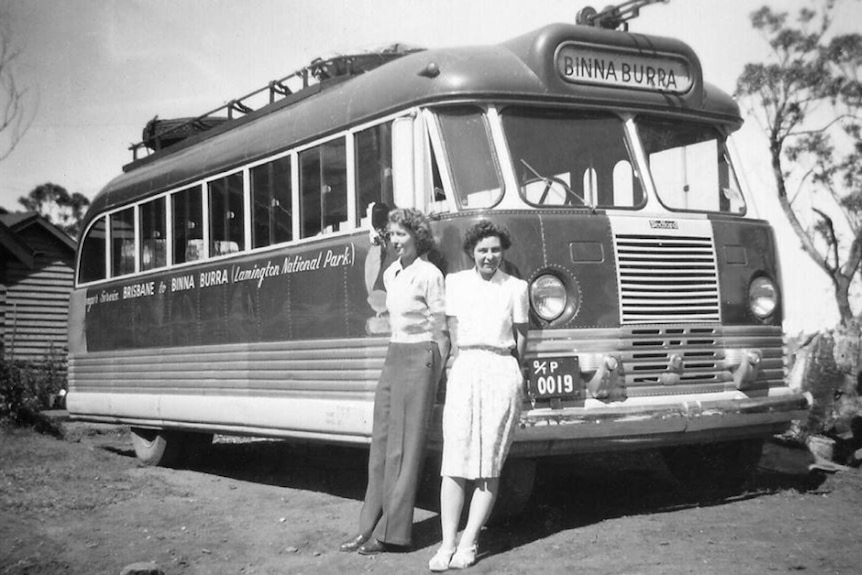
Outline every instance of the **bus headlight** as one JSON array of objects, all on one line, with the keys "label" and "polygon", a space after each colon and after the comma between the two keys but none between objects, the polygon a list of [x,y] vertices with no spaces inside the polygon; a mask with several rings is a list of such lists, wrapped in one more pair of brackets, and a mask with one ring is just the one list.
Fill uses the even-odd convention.
[{"label": "bus headlight", "polygon": [[540,318],[546,321],[552,321],[561,315],[566,308],[567,298],[565,287],[559,278],[550,274],[546,274],[538,277],[533,281],[530,287],[530,298],[533,309]]},{"label": "bus headlight", "polygon": [[777,306],[777,289],[773,281],[767,277],[763,276],[759,276],[753,280],[749,286],[749,306],[751,310],[758,318],[763,319],[771,315]]}]

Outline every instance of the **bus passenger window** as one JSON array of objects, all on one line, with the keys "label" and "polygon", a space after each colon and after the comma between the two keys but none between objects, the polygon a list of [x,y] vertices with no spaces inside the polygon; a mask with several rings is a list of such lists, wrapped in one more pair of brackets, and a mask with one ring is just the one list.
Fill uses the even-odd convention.
[{"label": "bus passenger window", "polygon": [[164,267],[166,263],[167,248],[166,243],[166,207],[165,198],[159,198],[153,201],[142,203],[139,209],[141,241],[140,268],[143,271]]},{"label": "bus passenger window", "polygon": [[444,108],[437,113],[447,158],[451,171],[457,199],[463,208],[481,208],[493,206],[501,199],[503,191],[502,177],[497,158],[491,143],[489,129],[482,109],[470,106]]},{"label": "bus passenger window", "polygon": [[200,187],[196,186],[176,193],[172,195],[173,262],[177,264],[194,261],[200,259],[204,256],[202,216],[202,200]]},{"label": "bus passenger window", "polygon": [[128,208],[109,216],[111,245],[111,276],[115,277],[135,273],[134,208]]},{"label": "bus passenger window", "polygon": [[393,195],[392,166],[392,123],[384,123],[355,134],[355,166],[357,198],[357,221],[361,221],[366,215],[368,206],[373,203],[383,203],[390,207],[394,206]]},{"label": "bus passenger window", "polygon": [[291,159],[287,156],[250,169],[252,215],[252,246],[256,248],[292,241]]},{"label": "bus passenger window", "polygon": [[244,207],[243,176],[241,171],[225,177],[208,183],[210,234],[210,256],[219,256],[244,250]]},{"label": "bus passenger window", "polygon": [[343,229],[348,220],[347,202],[346,145],[343,137],[331,142],[303,151],[299,155],[300,170],[301,232],[302,238],[311,237],[321,233],[326,234]]},{"label": "bus passenger window", "polygon": [[101,217],[89,230],[83,240],[81,246],[81,254],[78,275],[78,281],[82,283],[90,282],[105,279],[106,275],[106,217]]}]

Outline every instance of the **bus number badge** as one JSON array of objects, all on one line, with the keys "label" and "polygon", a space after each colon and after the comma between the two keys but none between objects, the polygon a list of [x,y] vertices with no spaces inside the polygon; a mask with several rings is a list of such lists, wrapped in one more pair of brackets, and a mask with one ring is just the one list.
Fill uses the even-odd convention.
[{"label": "bus number badge", "polygon": [[528,383],[530,396],[535,399],[563,398],[568,399],[581,399],[583,395],[583,386],[580,379],[579,365],[577,356],[568,356],[566,357],[540,358],[534,359],[530,362]]}]

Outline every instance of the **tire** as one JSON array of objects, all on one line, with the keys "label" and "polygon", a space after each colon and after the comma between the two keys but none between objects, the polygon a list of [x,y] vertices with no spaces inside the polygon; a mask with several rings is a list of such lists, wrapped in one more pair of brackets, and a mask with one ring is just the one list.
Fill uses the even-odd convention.
[{"label": "tire", "polygon": [[500,524],[520,514],[525,508],[532,494],[536,475],[536,459],[519,458],[507,460],[501,474],[498,494],[488,524]]},{"label": "tire", "polygon": [[663,449],[662,454],[666,467],[687,492],[697,495],[716,494],[721,496],[739,492],[755,470],[762,453],[764,440],[749,440],[699,445],[691,445],[677,446]]},{"label": "tire", "polygon": [[[189,435],[205,435],[203,434],[192,434],[176,431],[132,427],[131,432],[132,444],[137,457],[142,462],[147,465],[154,466],[175,467],[186,462],[188,458]],[[213,437],[209,435],[210,443]]]}]

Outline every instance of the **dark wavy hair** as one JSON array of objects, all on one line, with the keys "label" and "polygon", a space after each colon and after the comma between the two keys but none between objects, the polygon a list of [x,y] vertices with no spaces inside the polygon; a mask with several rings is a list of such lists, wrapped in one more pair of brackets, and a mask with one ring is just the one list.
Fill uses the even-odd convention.
[{"label": "dark wavy hair", "polygon": [[434,247],[435,243],[430,225],[430,221],[428,217],[420,211],[412,208],[397,208],[390,211],[389,216],[389,222],[400,225],[414,238],[418,254],[422,255],[427,253]]},{"label": "dark wavy hair", "polygon": [[511,237],[507,228],[500,224],[496,224],[488,220],[481,220],[466,230],[464,237],[463,246],[464,251],[472,258],[475,246],[483,239],[487,237],[498,237],[504,251],[511,247]]}]

